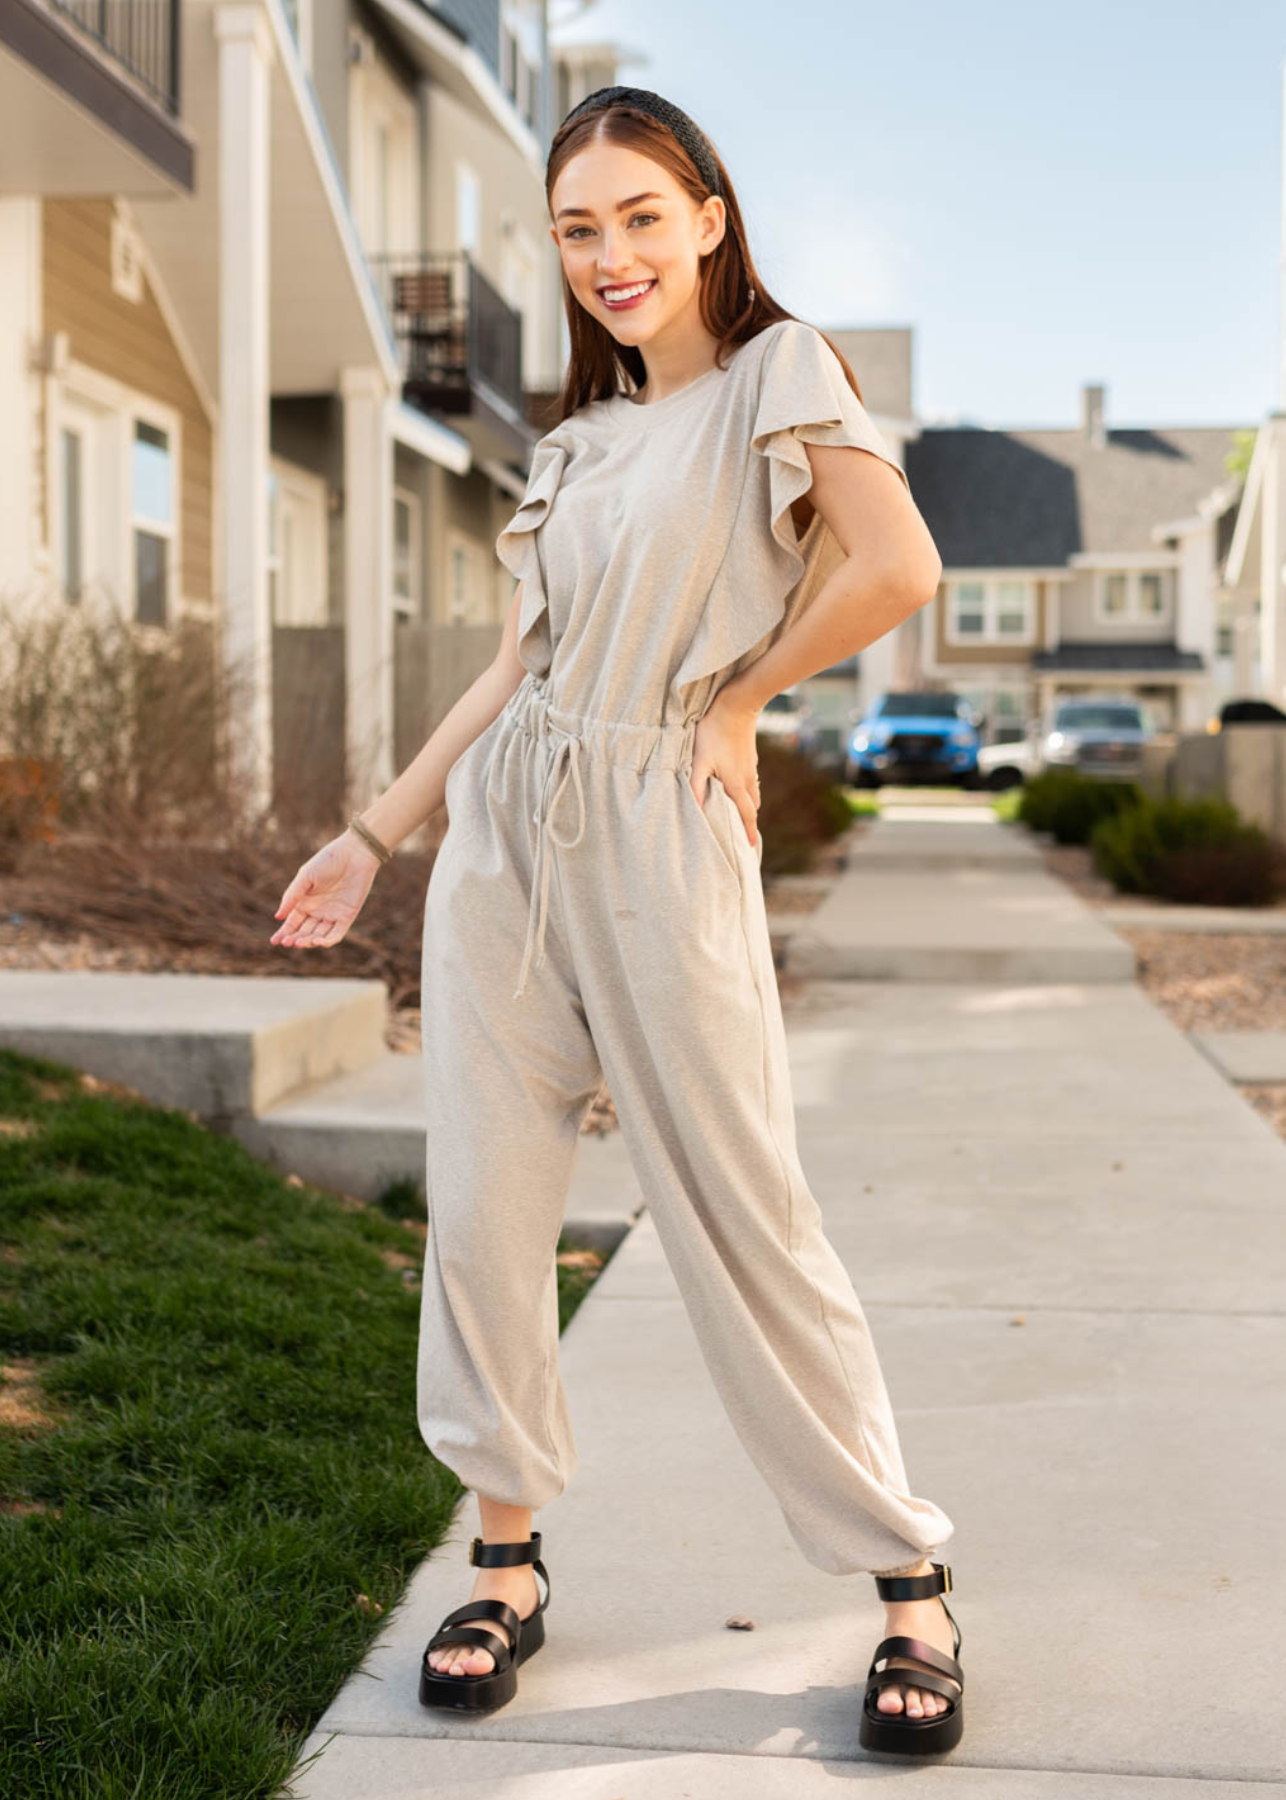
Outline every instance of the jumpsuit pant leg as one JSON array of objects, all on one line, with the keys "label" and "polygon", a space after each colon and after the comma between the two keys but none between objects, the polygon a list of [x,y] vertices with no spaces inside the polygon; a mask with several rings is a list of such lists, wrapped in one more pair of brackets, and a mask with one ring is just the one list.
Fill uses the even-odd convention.
[{"label": "jumpsuit pant leg", "polygon": [[541,979],[517,1004],[511,997],[528,919],[531,878],[530,817],[536,799],[531,739],[520,736],[507,709],[457,760],[448,777],[449,827],[426,891],[421,994],[428,1220],[417,1366],[417,1416],[422,1437],[435,1456],[473,1490],[506,1504],[540,1508],[563,1490],[579,1462],[557,1361],[559,1326],[555,1254],[585,1115],[602,1082],[601,1069],[556,920],[551,918]]},{"label": "jumpsuit pant leg", "polygon": [[[940,1507],[909,1492],[890,1402],[863,1310],[804,1177],[798,1157],[786,1044],[756,853],[734,804],[714,777],[701,808],[689,786],[694,723],[635,725],[565,712],[529,681],[514,696],[538,753],[520,764],[545,785],[560,766],[577,777],[581,824],[574,838],[557,832],[537,805],[554,905],[541,917],[552,959],[538,960],[520,994],[491,1011],[482,1031],[499,1037],[527,1092],[551,1055],[559,1069],[569,1046],[607,1078],[629,1152],[707,1366],[739,1438],[777,1499],[793,1538],[809,1561],[826,1572],[902,1572],[945,1544],[955,1527]],[[478,1307],[479,1284],[461,1267],[453,1301],[463,1366],[486,1364],[498,1324]],[[487,929],[507,969],[515,950],[508,887],[498,922],[486,902]],[[468,1390],[484,1420],[502,1420],[507,1399],[481,1382]],[[540,1169],[537,1211],[551,1217],[564,1203]],[[482,1136],[495,1115],[482,1099],[465,1135]],[[480,861],[491,837],[487,829],[463,843],[461,851]],[[505,1120],[508,1155],[535,1166],[520,1143]],[[440,1401],[435,1432],[446,1443],[450,1405]],[[555,1105],[566,1105],[570,1090],[561,1076]],[[554,1023],[565,1006],[577,1029]],[[499,1441],[513,1445],[513,1427],[500,1426]],[[474,1202],[451,1186],[452,1206]],[[531,1203],[531,1178],[517,1185]]]}]

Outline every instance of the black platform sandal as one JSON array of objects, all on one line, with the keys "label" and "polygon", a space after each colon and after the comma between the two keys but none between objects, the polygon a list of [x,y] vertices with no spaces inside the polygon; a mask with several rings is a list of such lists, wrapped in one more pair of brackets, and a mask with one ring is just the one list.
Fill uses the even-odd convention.
[{"label": "black platform sandal", "polygon": [[[535,1530],[528,1541],[513,1543],[487,1543],[475,1536],[470,1545],[469,1564],[488,1567],[512,1566],[530,1561],[545,1583],[545,1596],[524,1620],[508,1602],[485,1598],[469,1602],[447,1614],[424,1650],[420,1672],[419,1697],[422,1704],[474,1711],[491,1711],[510,1701],[517,1689],[517,1667],[537,1651],[545,1641],[544,1611],[550,1599],[549,1576],[540,1558],[541,1534]],[[447,1643],[472,1643],[486,1649],[494,1657],[494,1669],[484,1673],[450,1673],[434,1669],[428,1662],[429,1652]],[[512,1644],[494,1630],[460,1623],[471,1618],[493,1620],[511,1633]]]},{"label": "black platform sandal", "polygon": [[[868,1673],[860,1726],[860,1744],[867,1749],[917,1755],[939,1753],[955,1747],[963,1732],[962,1693],[964,1673],[959,1662],[923,1640],[897,1635],[884,1638],[878,1645]],[[934,1573],[915,1576],[875,1576],[877,1592],[883,1600],[916,1600],[952,1591],[950,1566],[933,1562]],[[877,1702],[881,1690],[888,1685],[912,1686],[941,1695],[951,1703],[947,1710],[929,1718],[879,1712]],[[926,1674],[906,1666],[876,1668],[891,1657],[908,1657],[926,1665]],[[958,1656],[962,1634],[944,1599],[942,1605],[952,1626],[954,1650]]]}]

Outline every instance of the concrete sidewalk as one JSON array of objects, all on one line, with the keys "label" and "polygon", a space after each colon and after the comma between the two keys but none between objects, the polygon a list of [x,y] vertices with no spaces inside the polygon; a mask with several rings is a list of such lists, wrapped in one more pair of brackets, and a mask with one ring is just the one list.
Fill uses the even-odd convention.
[{"label": "concrete sidewalk", "polygon": [[[787,1015],[803,1164],[868,1313],[897,1412],[911,1484],[946,1507],[966,1681],[965,1741],[947,1759],[897,1762],[859,1749],[857,1709],[884,1614],[868,1576],[828,1577],[804,1562],[716,1399],[648,1214],[642,1214],[566,1331],[560,1349],[582,1463],[569,1489],[537,1516],[552,1584],[547,1647],[520,1671],[517,1699],[491,1717],[444,1716],[418,1706],[417,1658],[442,1615],[468,1597],[472,1496],[356,1675],[333,1700],[307,1750],[329,1745],[291,1789],[302,1800],[412,1800],[458,1790],[500,1800],[779,1800],[898,1770],[899,1792],[1010,1800],[1176,1800],[1286,1782],[1276,1675],[1283,1647],[1286,1425],[1280,1398],[1284,1340],[1286,1147],[1213,1066],[1128,980],[1109,980],[1078,901],[1060,898],[1039,924],[1056,970],[1087,956],[1084,977],[1033,980],[815,979]],[[960,888],[942,876],[987,827],[970,815],[866,834],[828,907],[888,943],[881,893],[951,948]],[[1012,924],[1011,896],[1031,871],[1000,858],[965,922],[972,950],[991,901]],[[896,885],[871,879],[875,862],[905,848]],[[730,1614],[750,1615],[754,1631],[726,1629]]]}]

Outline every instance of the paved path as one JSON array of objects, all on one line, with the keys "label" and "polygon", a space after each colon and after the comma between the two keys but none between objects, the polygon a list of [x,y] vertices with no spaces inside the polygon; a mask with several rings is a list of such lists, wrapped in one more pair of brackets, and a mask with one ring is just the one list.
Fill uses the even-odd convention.
[{"label": "paved path", "polygon": [[[443,1717],[417,1704],[416,1660],[442,1614],[468,1597],[472,1497],[358,1672],[333,1701],[308,1748],[330,1745],[293,1787],[300,1800],[413,1800],[457,1791],[502,1800],[794,1800],[897,1772],[899,1794],[1004,1800],[1181,1800],[1286,1791],[1279,1671],[1283,1654],[1286,1422],[1283,1406],[1286,1147],[1209,1060],[1126,980],[1104,980],[1079,902],[1064,901],[1041,924],[1049,950],[1089,950],[1090,976],[1039,980],[815,979],[789,1011],[791,1052],[803,1163],[868,1313],[894,1401],[912,1485],[940,1500],[957,1525],[949,1546],[968,1688],[965,1741],[945,1760],[893,1764],[858,1747],[861,1685],[884,1618],[869,1577],[830,1577],[807,1565],[720,1409],[646,1211],[570,1323],[560,1349],[582,1463],[570,1488],[538,1516],[552,1579],[548,1645],[521,1673],[518,1698],[490,1718]],[[911,821],[896,885],[873,881],[868,833],[830,906],[837,917],[859,897],[874,939],[889,937],[878,897],[907,899],[950,947],[959,888],[941,875],[987,826],[962,808],[960,820]],[[1030,871],[1001,859],[972,913],[1005,906]],[[732,1613],[753,1617],[753,1632],[725,1629]]]}]

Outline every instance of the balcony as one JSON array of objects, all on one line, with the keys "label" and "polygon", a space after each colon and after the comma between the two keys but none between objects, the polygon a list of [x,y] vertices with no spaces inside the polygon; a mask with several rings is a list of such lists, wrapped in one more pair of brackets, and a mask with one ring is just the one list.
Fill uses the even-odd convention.
[{"label": "balcony", "polygon": [[536,436],[526,422],[522,378],[522,315],[507,303],[466,252],[375,255],[369,262],[402,359],[404,400],[424,411],[451,416],[480,456],[525,462]]},{"label": "balcony", "polygon": [[182,0],[0,0],[0,192],[50,195],[122,194],[142,198],[192,194],[194,183],[194,149],[181,121],[180,73]]},{"label": "balcony", "polygon": [[138,83],[173,117],[179,114],[181,0],[47,0],[54,12],[68,19],[106,55]]}]

